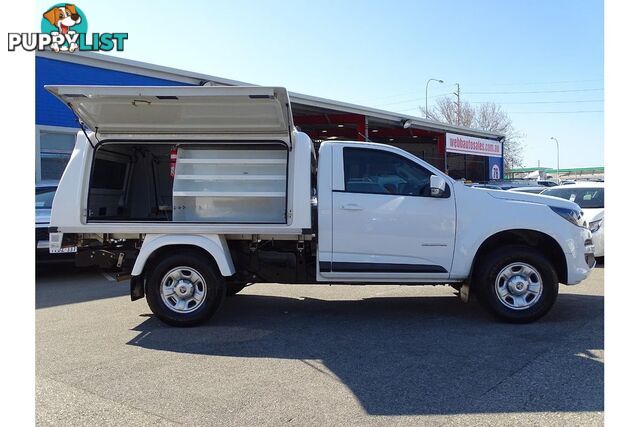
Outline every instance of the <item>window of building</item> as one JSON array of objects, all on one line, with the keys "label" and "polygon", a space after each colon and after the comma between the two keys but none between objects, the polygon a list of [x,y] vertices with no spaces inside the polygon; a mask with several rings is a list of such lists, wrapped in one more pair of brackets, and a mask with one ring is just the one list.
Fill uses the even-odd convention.
[{"label": "window of building", "polygon": [[466,155],[466,178],[470,180],[475,182],[484,181],[488,180],[488,157],[480,156]]},{"label": "window of building", "polygon": [[[444,155],[439,152],[436,138],[429,142],[424,138],[414,140],[413,138],[411,142],[395,142],[390,145],[400,148],[412,154],[428,163],[441,171],[444,171]],[[388,141],[380,140],[381,143],[386,143]]]},{"label": "window of building", "polygon": [[38,180],[59,180],[69,160],[75,144],[76,131],[63,128],[61,130],[49,129],[45,130],[39,129],[39,151],[37,154],[36,171]]},{"label": "window of building", "polygon": [[423,168],[412,161],[394,153],[377,150],[358,148],[344,148],[343,152],[344,164],[345,191],[357,193],[383,194],[417,196],[425,194],[425,189],[429,188],[431,172]]},{"label": "window of building", "polygon": [[478,156],[453,153],[447,153],[447,169],[448,175],[457,180],[460,179],[464,179],[476,182],[483,182],[488,180],[488,158],[483,156]]},{"label": "window of building", "polygon": [[446,158],[447,166],[447,174],[451,177],[457,180],[459,179],[466,178],[465,161],[465,154],[447,153],[447,160]]}]

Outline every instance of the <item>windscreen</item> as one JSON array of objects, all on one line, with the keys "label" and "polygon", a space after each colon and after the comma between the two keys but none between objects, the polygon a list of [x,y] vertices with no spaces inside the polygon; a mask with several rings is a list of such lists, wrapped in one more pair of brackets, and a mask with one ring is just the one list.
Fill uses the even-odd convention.
[{"label": "windscreen", "polygon": [[574,202],[584,209],[595,208],[604,208],[604,188],[572,187],[574,188],[552,188],[543,192],[543,195],[562,198]]}]

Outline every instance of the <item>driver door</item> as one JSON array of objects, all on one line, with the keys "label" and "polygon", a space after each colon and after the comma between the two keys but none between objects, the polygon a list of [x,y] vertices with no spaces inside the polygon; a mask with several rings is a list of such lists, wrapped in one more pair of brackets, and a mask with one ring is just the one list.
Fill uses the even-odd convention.
[{"label": "driver door", "polygon": [[332,239],[333,247],[331,264],[325,266],[322,276],[334,278],[365,278],[372,281],[387,281],[395,279],[436,280],[448,278],[452,260],[455,235],[455,204],[449,187],[444,198],[429,197],[429,181],[433,172],[392,148],[367,148],[345,146],[340,148],[343,154],[334,156],[334,166],[332,200],[333,216]]}]

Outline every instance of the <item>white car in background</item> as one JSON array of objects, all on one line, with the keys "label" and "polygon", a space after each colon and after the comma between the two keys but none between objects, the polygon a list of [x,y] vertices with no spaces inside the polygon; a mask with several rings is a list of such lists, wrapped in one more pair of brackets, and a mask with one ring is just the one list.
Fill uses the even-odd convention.
[{"label": "white car in background", "polygon": [[35,225],[36,263],[41,264],[59,262],[74,262],[74,254],[61,251],[57,253],[50,253],[49,244],[49,230],[51,211],[54,196],[58,186],[58,181],[48,180],[36,184],[35,191]]},{"label": "white car in background", "polygon": [[604,257],[604,182],[577,182],[574,184],[562,185],[547,189],[542,194],[548,196],[560,197],[574,202],[580,206],[583,212],[585,222],[592,233],[592,237],[595,248],[595,257]]},{"label": "white car in background", "polygon": [[49,225],[52,205],[54,196],[58,185],[57,181],[47,181],[36,184],[35,193],[35,218],[36,240],[36,247],[37,255],[43,254],[46,255],[49,253],[49,233],[48,229]]}]

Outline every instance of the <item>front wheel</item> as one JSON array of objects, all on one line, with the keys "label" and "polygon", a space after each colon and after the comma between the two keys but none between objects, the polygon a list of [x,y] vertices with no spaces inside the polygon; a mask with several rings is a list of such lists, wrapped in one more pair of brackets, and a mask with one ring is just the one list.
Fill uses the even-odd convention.
[{"label": "front wheel", "polygon": [[220,307],[226,294],[226,285],[223,278],[209,259],[198,253],[185,252],[181,254],[169,255],[157,263],[150,274],[146,286],[146,297],[148,304],[152,311],[161,321],[174,326],[193,326],[204,322],[213,316]]},{"label": "front wheel", "polygon": [[476,267],[472,285],[478,293],[480,299],[489,310],[500,319],[515,323],[526,323],[534,321],[542,317],[550,310],[558,295],[558,279],[555,269],[549,260],[534,248],[517,245],[512,245],[493,251],[479,261],[480,265]]}]

